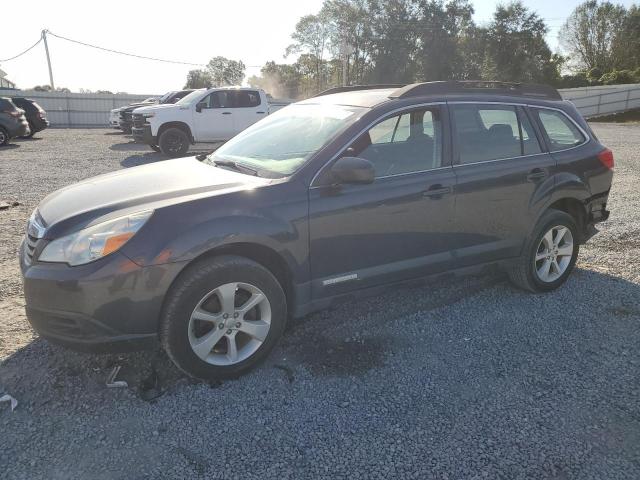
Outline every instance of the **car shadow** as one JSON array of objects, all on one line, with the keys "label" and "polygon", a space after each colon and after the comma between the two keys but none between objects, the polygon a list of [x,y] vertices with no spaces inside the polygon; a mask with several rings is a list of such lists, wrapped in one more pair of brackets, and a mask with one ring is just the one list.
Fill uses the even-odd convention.
[{"label": "car shadow", "polygon": [[[0,146],[0,151],[4,150],[8,150],[13,149],[20,148],[20,145],[13,143],[9,143],[9,144],[2,146]],[[13,142],[16,140],[14,139],[15,140],[10,140]]]},{"label": "car shadow", "polygon": [[122,160],[120,164],[123,168],[127,168],[150,164],[157,162],[166,160],[171,159],[161,153],[151,151],[140,154],[131,155]]},{"label": "car shadow", "polygon": [[[481,340],[473,354],[479,370],[490,377],[497,366],[502,368],[500,378],[520,375],[515,366],[498,365],[503,356],[519,358],[521,348],[529,348],[533,345],[530,341],[514,342],[514,338],[540,337],[559,358],[551,360],[566,362],[564,344],[570,337],[591,361],[581,365],[579,357],[568,359],[577,363],[569,368],[584,369],[597,364],[598,358],[611,355],[612,342],[625,343],[622,339],[632,337],[640,320],[640,285],[617,277],[589,270],[577,269],[566,284],[555,292],[539,295],[528,294],[510,286],[504,275],[496,273],[465,277],[447,276],[412,282],[373,297],[348,302],[292,322],[280,343],[254,375],[259,375],[260,369],[279,369],[291,383],[301,368],[318,377],[358,377],[373,369],[384,368],[388,355],[412,355],[406,345],[428,351],[434,364],[456,362],[461,353],[451,354],[452,342],[460,342],[462,337],[487,337],[501,346],[499,351],[489,348]],[[0,365],[0,385],[21,402],[37,405],[52,401],[62,409],[61,398],[80,398],[99,409],[101,399],[110,394],[105,384],[108,374],[115,367],[121,367],[117,380],[125,380],[129,390],[145,401],[151,384],[158,395],[198,383],[180,372],[160,349],[123,354],[93,354],[79,353],[57,346],[39,337],[6,358]],[[505,324],[502,317],[514,308],[528,309],[533,306],[536,314],[526,326]],[[393,324],[399,322],[403,325],[415,324],[425,333],[418,339],[394,334]],[[582,304],[580,309],[557,312],[557,300],[569,298]],[[506,305],[493,313],[485,307],[497,298]],[[613,293],[606,296],[592,296],[593,289]],[[600,332],[607,332],[608,344],[604,344]],[[533,348],[529,354],[536,358],[540,353]],[[598,312],[586,319],[584,312]],[[539,357],[540,364],[550,359]]]},{"label": "car shadow", "polygon": [[130,141],[125,143],[117,143],[110,146],[109,149],[115,151],[128,151],[147,152],[151,150],[149,146],[145,144],[138,143],[134,141]]},{"label": "car shadow", "polygon": [[113,130],[115,131],[103,133],[106,136],[122,135],[126,135],[125,134],[122,130],[116,129]]}]

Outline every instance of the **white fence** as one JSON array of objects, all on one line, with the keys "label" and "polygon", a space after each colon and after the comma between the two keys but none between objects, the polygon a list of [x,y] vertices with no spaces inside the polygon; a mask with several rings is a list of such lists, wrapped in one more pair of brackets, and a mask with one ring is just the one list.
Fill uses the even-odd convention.
[{"label": "white fence", "polygon": [[[0,96],[22,96],[34,99],[46,110],[52,126],[57,127],[104,127],[108,125],[108,116],[111,109],[137,102],[152,95],[107,94],[92,94],[27,91],[0,89]],[[560,90],[562,97],[573,102],[581,113],[586,117],[590,117],[621,112],[635,108],[640,108],[640,84],[586,87]]]},{"label": "white fence", "polygon": [[107,127],[110,110],[146,99],[152,95],[111,94],[44,92],[0,89],[0,96],[11,97],[25,97],[33,99],[47,112],[47,116],[53,127]]},{"label": "white fence", "polygon": [[622,85],[600,86],[565,89],[558,90],[563,98],[572,102],[581,113],[586,118],[623,112],[635,108],[640,108],[640,84],[626,84]]}]

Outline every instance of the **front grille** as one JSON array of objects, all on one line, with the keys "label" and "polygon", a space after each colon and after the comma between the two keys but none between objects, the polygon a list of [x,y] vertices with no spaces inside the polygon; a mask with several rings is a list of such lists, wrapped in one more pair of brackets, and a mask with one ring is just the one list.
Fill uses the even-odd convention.
[{"label": "front grille", "polygon": [[145,117],[141,114],[133,114],[133,126],[137,128],[142,128],[147,123]]},{"label": "front grille", "polygon": [[27,224],[24,241],[24,259],[26,264],[30,264],[32,263],[38,242],[44,235],[45,230],[44,223],[37,211],[35,211],[30,218]]},{"label": "front grille", "polygon": [[25,237],[25,247],[24,251],[26,264],[30,264],[32,262],[36,247],[38,239],[36,237],[26,234]]},{"label": "front grille", "polygon": [[121,112],[120,115],[120,119],[124,121],[129,122],[132,120],[132,113],[130,112]]}]

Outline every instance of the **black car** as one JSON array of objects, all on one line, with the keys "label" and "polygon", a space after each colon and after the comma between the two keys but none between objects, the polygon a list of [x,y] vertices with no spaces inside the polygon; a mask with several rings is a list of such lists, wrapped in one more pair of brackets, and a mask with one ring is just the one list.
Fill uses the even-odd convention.
[{"label": "black car", "polygon": [[22,97],[14,97],[11,99],[16,106],[24,110],[30,128],[30,132],[26,137],[31,137],[36,133],[46,129],[49,125],[49,121],[47,120],[46,111],[37,103],[34,100]]},{"label": "black car", "polygon": [[173,361],[188,374],[201,378],[234,377],[266,357],[284,331],[286,320],[388,288],[390,284],[449,271],[471,271],[494,263],[504,268],[517,286],[532,292],[549,292],[564,283],[575,265],[580,246],[596,232],[594,225],[608,218],[607,201],[613,174],[613,154],[600,143],[574,106],[549,87],[488,82],[435,82],[388,88],[346,87],[291,105],[251,126],[210,155],[162,162],[96,177],[52,193],[40,203],[30,219],[20,258],[28,318],[40,335],[81,350],[118,349],[160,342]]},{"label": "black car", "polygon": [[25,116],[25,112],[14,104],[10,98],[0,97],[0,147],[4,146],[13,138],[27,136],[30,134],[29,124]]},{"label": "black car", "polygon": [[[132,112],[137,108],[150,105],[147,103],[135,103],[122,108],[119,113],[120,118],[119,123],[120,128],[126,133],[128,134],[132,133],[133,121]],[[157,104],[173,104],[185,96],[194,91],[193,89],[184,89],[186,90],[172,91],[167,93],[158,100]]]}]

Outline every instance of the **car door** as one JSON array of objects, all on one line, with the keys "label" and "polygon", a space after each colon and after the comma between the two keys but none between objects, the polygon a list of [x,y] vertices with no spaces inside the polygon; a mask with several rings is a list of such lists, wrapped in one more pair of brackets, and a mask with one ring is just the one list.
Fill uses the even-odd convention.
[{"label": "car door", "polygon": [[376,174],[375,183],[363,185],[334,185],[329,174],[319,175],[322,180],[310,187],[310,256],[312,280],[312,295],[317,299],[383,283],[439,271],[448,268],[452,259],[449,246],[454,206],[453,190],[455,178],[450,162],[447,137],[446,110],[437,105],[402,112],[383,119],[368,129],[347,147],[341,156],[357,156],[372,161]]},{"label": "car door", "polygon": [[263,103],[259,91],[253,90],[238,90],[231,93],[234,98],[234,108],[233,113],[235,134],[239,133],[268,114],[268,106]]},{"label": "car door", "polygon": [[535,220],[535,211],[546,190],[552,186],[551,174],[556,162],[549,153],[543,151],[538,137],[527,111],[523,106],[504,104],[461,103],[449,102],[453,128],[454,162],[453,168],[456,175],[455,240],[456,266],[463,266],[487,262],[519,255],[525,239]]},{"label": "car door", "polygon": [[197,103],[194,115],[194,122],[197,142],[209,142],[227,140],[234,136],[234,118],[233,99],[228,90],[221,90],[213,92],[206,96]]}]

